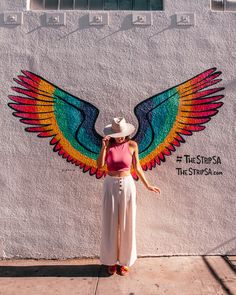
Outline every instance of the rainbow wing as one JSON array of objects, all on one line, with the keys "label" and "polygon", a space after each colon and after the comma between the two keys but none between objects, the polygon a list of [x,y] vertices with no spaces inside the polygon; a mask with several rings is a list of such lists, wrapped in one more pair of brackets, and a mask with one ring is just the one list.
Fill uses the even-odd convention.
[{"label": "rainbow wing", "polygon": [[[139,127],[137,132],[132,139],[137,141],[139,148],[139,156],[141,165],[144,170],[151,169],[165,161],[165,157],[171,155],[181,143],[185,142],[183,135],[189,136],[193,133],[205,129],[204,123],[210,121],[211,117],[217,114],[217,109],[224,104],[221,102],[216,102],[224,97],[224,95],[214,95],[225,88],[224,87],[205,89],[221,81],[221,79],[216,79],[222,72],[216,72],[216,68],[212,68],[175,87],[169,89],[159,94],[145,100],[138,104],[134,109],[135,114],[139,122]],[[139,178],[132,169],[132,174],[135,179]]]},{"label": "rainbow wing", "polygon": [[63,90],[55,86],[41,77],[28,71],[21,71],[25,75],[20,75],[14,81],[24,87],[13,87],[11,88],[22,96],[9,95],[9,98],[15,102],[7,104],[16,111],[13,115],[20,118],[21,122],[33,126],[24,129],[28,132],[36,132],[38,137],[52,137],[50,144],[54,146],[54,151],[64,158],[69,162],[78,166],[85,172],[89,171],[90,175],[95,175],[97,179],[106,175],[106,167],[102,169],[97,168],[96,160],[100,152],[102,141],[102,137],[96,131],[94,126],[99,113],[99,110],[93,105],[77,97],[75,97]]}]

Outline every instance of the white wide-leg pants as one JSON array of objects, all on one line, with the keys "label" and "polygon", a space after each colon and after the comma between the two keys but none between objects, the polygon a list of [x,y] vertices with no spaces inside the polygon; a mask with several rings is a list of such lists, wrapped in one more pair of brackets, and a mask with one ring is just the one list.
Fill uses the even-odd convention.
[{"label": "white wide-leg pants", "polygon": [[105,265],[112,265],[116,264],[130,266],[134,263],[137,258],[136,239],[136,187],[132,175],[121,177],[114,177],[107,174],[104,180],[103,189],[102,218],[102,232],[100,248],[100,262]]}]

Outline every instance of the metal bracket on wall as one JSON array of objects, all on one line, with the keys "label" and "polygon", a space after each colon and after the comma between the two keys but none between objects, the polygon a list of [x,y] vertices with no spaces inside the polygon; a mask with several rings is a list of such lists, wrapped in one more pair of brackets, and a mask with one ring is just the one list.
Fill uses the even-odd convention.
[{"label": "metal bracket on wall", "polygon": [[108,13],[100,13],[93,12],[89,13],[89,23],[90,25],[101,26],[108,25]]},{"label": "metal bracket on wall", "polygon": [[23,22],[23,13],[21,12],[4,12],[3,15],[3,21],[5,25],[21,25]]},{"label": "metal bracket on wall", "polygon": [[66,18],[65,13],[61,12],[51,13],[52,12],[48,12],[44,14],[46,15],[45,16],[46,20],[45,18],[46,25],[51,26],[61,26],[66,24]]},{"label": "metal bracket on wall", "polygon": [[195,24],[195,14],[193,13],[178,13],[180,14],[176,14],[176,24],[179,26],[194,26]]},{"label": "metal bracket on wall", "polygon": [[144,26],[151,26],[152,24],[152,14],[150,13],[137,12],[133,12],[132,15],[132,23],[133,25]]}]

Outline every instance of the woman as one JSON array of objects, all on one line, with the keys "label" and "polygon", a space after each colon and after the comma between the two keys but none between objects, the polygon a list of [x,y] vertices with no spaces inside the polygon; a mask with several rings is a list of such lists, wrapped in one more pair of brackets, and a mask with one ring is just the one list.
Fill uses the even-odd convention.
[{"label": "woman", "polygon": [[119,265],[119,271],[121,275],[127,274],[130,266],[134,263],[137,258],[136,241],[136,187],[130,171],[132,163],[137,174],[148,190],[161,193],[158,187],[152,186],[148,183],[145,177],[141,166],[139,162],[138,149],[138,144],[128,137],[134,132],[135,128],[132,124],[127,123],[123,117],[118,117],[113,119],[112,124],[107,125],[104,129],[105,136],[102,141],[102,147],[97,162],[98,168],[102,168],[106,162],[108,171],[103,184],[102,235],[100,249],[100,260],[102,264],[107,265],[107,270],[109,274],[115,274]]}]

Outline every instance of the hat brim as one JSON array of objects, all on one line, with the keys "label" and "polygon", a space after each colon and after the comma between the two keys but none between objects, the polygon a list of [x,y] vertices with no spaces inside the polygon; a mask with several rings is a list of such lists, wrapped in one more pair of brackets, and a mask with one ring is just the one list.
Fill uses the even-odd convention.
[{"label": "hat brim", "polygon": [[119,132],[114,132],[114,130],[112,128],[112,124],[110,124],[106,126],[105,127],[103,131],[105,135],[109,135],[109,136],[114,138],[123,137],[127,136],[131,134],[135,131],[135,126],[131,124],[127,123],[126,124],[127,127],[125,131]]}]

